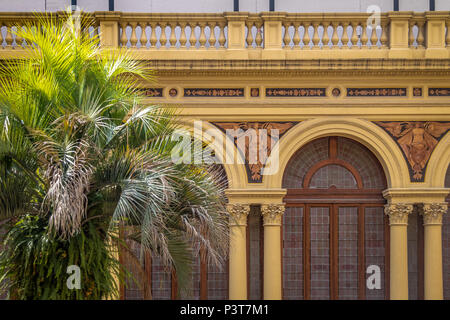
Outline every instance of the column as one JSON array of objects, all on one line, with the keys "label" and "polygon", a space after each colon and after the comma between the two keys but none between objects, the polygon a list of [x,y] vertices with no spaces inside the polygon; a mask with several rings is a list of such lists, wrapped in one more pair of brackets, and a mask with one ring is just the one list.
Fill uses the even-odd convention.
[{"label": "column", "polygon": [[263,218],[264,234],[264,295],[264,300],[282,300],[282,285],[281,281],[282,277],[281,262],[281,234],[282,216],[285,210],[284,205],[282,204],[271,204],[267,205],[262,205],[261,210]]},{"label": "column", "polygon": [[447,211],[447,203],[427,203],[420,206],[420,212],[423,216],[424,228],[424,284],[425,288],[424,297],[427,300],[443,300],[443,281],[442,258],[442,220],[443,216]]},{"label": "column", "polygon": [[229,264],[229,296],[230,300],[242,300],[247,299],[247,264],[246,241],[246,237],[247,217],[251,207],[247,204],[239,204],[229,204],[227,207],[230,216],[229,224],[230,228],[230,241]]},{"label": "column", "polygon": [[407,231],[408,217],[413,210],[413,204],[397,203],[395,204],[387,204],[385,207],[385,213],[389,216],[390,232],[390,300],[408,300],[408,269],[407,246]]}]

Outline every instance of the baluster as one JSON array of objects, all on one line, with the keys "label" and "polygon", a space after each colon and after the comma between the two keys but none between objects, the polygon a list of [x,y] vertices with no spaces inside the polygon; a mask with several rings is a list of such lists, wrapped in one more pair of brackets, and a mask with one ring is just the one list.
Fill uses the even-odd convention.
[{"label": "baluster", "polygon": [[312,37],[313,44],[313,48],[318,47],[319,45],[320,40],[318,32],[318,28],[319,24],[318,22],[314,22],[313,25],[313,39]]},{"label": "baluster", "polygon": [[311,40],[309,34],[309,29],[310,23],[306,23],[305,25],[304,23],[304,35],[303,39],[304,47],[305,49],[309,49],[311,48],[310,45],[309,46]]},{"label": "baluster", "polygon": [[154,22],[152,23],[150,23],[151,30],[150,31],[150,42],[151,48],[156,48],[157,41],[156,30],[158,24]]},{"label": "baluster", "polygon": [[299,24],[297,23],[293,23],[294,30],[293,39],[292,37],[293,44],[293,48],[297,48],[300,44],[300,39],[298,30],[299,26]]},{"label": "baluster", "polygon": [[190,44],[190,48],[195,48],[197,39],[195,35],[195,29],[197,25],[197,23],[190,23],[191,31],[189,39]]},{"label": "baluster", "polygon": [[365,23],[360,23],[362,29],[361,40],[361,49],[364,45],[365,46],[367,47],[368,42],[367,27],[367,26],[363,24]]},{"label": "baluster", "polygon": [[387,47],[388,43],[388,24],[387,20],[385,20],[381,22],[381,34],[380,39],[382,49],[383,48]]},{"label": "baluster", "polygon": [[247,48],[251,48],[253,43],[253,37],[252,32],[253,22],[247,22],[246,27],[247,25],[247,35],[246,40]]},{"label": "baluster", "polygon": [[220,28],[219,41],[220,48],[223,48],[225,44],[226,41],[224,29],[225,29],[225,22],[220,22],[219,25]]},{"label": "baluster", "polygon": [[324,22],[323,23],[323,32],[322,41],[323,47],[321,48],[328,49],[329,49],[329,44],[328,46],[330,39],[328,33],[328,26],[331,24],[327,21],[326,21]]},{"label": "baluster", "polygon": [[261,22],[259,23],[255,23],[257,29],[256,32],[256,40],[255,38],[256,46],[257,48],[261,47],[262,41],[262,34],[261,30],[262,24]]},{"label": "baluster", "polygon": [[141,28],[141,33],[140,40],[139,40],[141,45],[140,49],[146,49],[147,45],[147,39],[146,30],[147,24],[146,22],[142,22],[138,24]]},{"label": "baluster", "polygon": [[183,22],[182,22],[180,23],[179,24],[181,29],[180,30],[180,38],[179,40],[180,44],[180,48],[185,48],[186,46],[187,39],[186,36],[186,27],[187,23]]},{"label": "baluster", "polygon": [[416,22],[414,21],[410,21],[409,24],[409,47],[414,47],[414,27],[416,24]]},{"label": "baluster", "polygon": [[215,48],[216,43],[217,39],[215,32],[215,28],[217,24],[218,23],[211,22],[207,25],[210,27],[210,33],[209,42],[210,48]]},{"label": "baluster", "polygon": [[170,28],[170,36],[169,38],[170,48],[176,48],[176,41],[177,43],[176,35],[175,31],[178,24],[176,22],[174,23],[170,23],[168,24]]},{"label": "baluster", "polygon": [[358,38],[357,34],[358,24],[356,23],[352,23],[352,34],[351,39],[352,49],[355,49],[355,47],[358,47]]},{"label": "baluster", "polygon": [[128,23],[127,22],[123,22],[122,24],[121,22],[122,34],[120,39],[121,45],[122,47],[126,47],[128,39],[127,38],[126,33],[126,29],[128,25]]},{"label": "baluster", "polygon": [[166,28],[168,24],[167,22],[164,22],[160,24],[161,29],[161,33],[160,40],[161,48],[167,48],[167,41]]},{"label": "baluster", "polygon": [[4,48],[12,48],[13,39],[11,31],[11,28],[12,24],[10,23],[6,23],[6,35],[5,39],[6,43],[6,47]]},{"label": "baluster", "polygon": [[290,44],[291,38],[289,33],[289,29],[291,25],[291,23],[285,23],[284,25],[285,29],[284,36],[283,40],[285,48],[290,48]]},{"label": "baluster", "polygon": [[131,29],[131,35],[130,40],[131,48],[135,48],[138,40],[136,34],[136,30],[137,24],[136,22],[132,22],[130,23]]},{"label": "baluster", "polygon": [[206,43],[205,28],[206,23],[202,22],[200,24],[199,22],[200,30],[200,36],[199,41],[201,49],[202,48],[204,48]]},{"label": "baluster", "polygon": [[421,48],[424,47],[424,27],[424,23],[426,23],[422,20],[419,20],[417,23],[418,29],[417,42],[418,48],[421,47]]},{"label": "baluster", "polygon": [[347,49],[349,49],[349,44],[348,27],[351,25],[347,23],[346,23],[341,25],[343,25],[343,31],[342,38],[341,40],[343,44],[342,48]]},{"label": "baluster", "polygon": [[377,35],[377,26],[373,24],[371,26],[371,35],[370,40],[371,44],[371,48],[377,47],[378,36]]},{"label": "baluster", "polygon": [[332,25],[333,31],[332,37],[331,39],[333,47],[337,47],[339,42],[338,28],[340,24],[338,22],[334,22],[330,25]]}]

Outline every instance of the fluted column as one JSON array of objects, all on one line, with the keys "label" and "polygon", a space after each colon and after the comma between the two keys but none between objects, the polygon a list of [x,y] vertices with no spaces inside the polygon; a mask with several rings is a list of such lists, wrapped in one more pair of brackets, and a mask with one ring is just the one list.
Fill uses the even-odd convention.
[{"label": "fluted column", "polygon": [[247,299],[247,270],[246,237],[247,216],[248,216],[251,207],[247,204],[235,204],[229,204],[227,208],[230,215],[230,219],[229,223],[230,229],[230,241],[229,264],[229,296],[230,300],[240,300]]},{"label": "fluted column", "polygon": [[285,210],[284,205],[282,204],[261,205],[261,212],[263,217],[264,233],[264,299],[269,300],[281,300],[282,296],[281,269],[281,234],[282,216]]},{"label": "fluted column", "polygon": [[442,222],[443,216],[447,211],[447,203],[426,203],[419,207],[420,213],[423,217],[424,229],[424,284],[425,288],[424,293],[424,298],[427,300],[443,300],[443,281],[442,258]]},{"label": "fluted column", "polygon": [[407,233],[408,217],[413,210],[413,204],[397,203],[395,204],[389,204],[385,206],[385,213],[389,216],[390,232],[390,300],[408,300],[408,269],[407,246]]}]

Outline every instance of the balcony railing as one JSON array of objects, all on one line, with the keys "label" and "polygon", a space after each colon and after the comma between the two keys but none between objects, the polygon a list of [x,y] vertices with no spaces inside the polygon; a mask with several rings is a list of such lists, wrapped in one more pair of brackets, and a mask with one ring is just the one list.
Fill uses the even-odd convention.
[{"label": "balcony railing", "polygon": [[[100,46],[110,48],[126,47],[135,52],[145,59],[179,59],[183,60],[216,59],[390,59],[450,58],[450,12],[446,11],[420,13],[408,12],[396,12],[382,13],[377,20],[365,13],[331,13],[315,14],[272,12],[254,14],[243,12],[234,12],[203,14],[97,12],[86,14],[92,17],[92,24],[87,32],[100,34]],[[32,13],[0,13],[0,58],[12,58],[20,56],[24,48],[29,45],[15,35],[14,31],[23,26],[23,20],[35,19]],[[56,17],[65,15],[59,12]]]}]

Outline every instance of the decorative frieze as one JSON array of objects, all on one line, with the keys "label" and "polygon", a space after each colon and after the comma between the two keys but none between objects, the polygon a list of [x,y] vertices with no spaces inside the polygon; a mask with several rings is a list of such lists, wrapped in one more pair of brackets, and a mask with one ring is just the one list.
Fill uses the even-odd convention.
[{"label": "decorative frieze", "polygon": [[[229,130],[235,130],[236,133],[240,128],[241,130],[234,138],[234,142],[241,155],[245,160],[248,182],[251,183],[262,183],[262,171],[266,162],[267,158],[271,155],[271,151],[273,147],[272,142],[276,143],[277,141],[273,136],[272,130],[278,130],[278,140],[291,128],[299,122],[213,122],[213,124],[219,128],[225,133]],[[260,134],[261,129],[267,130],[267,137],[266,141],[260,141],[260,137],[265,135]],[[240,138],[245,140],[243,146],[245,150],[240,150],[238,142]],[[256,161],[251,162],[250,154],[256,155]],[[254,134],[248,134],[249,129],[255,130]],[[260,152],[262,148],[267,148],[267,152]]]},{"label": "decorative frieze", "polygon": [[267,88],[266,87],[265,92],[266,97],[325,97],[326,95],[326,88]]},{"label": "decorative frieze", "polygon": [[389,221],[390,225],[407,225],[408,223],[408,217],[412,212],[414,207],[413,204],[398,203],[396,204],[389,204],[385,205],[385,214],[389,216]]},{"label": "decorative frieze", "polygon": [[420,213],[423,217],[424,225],[442,225],[443,215],[448,212],[447,211],[448,207],[447,208],[447,203],[426,203],[419,206],[419,211]]},{"label": "decorative frieze", "polygon": [[184,91],[184,96],[187,97],[220,97],[218,98],[225,97],[244,97],[244,88],[185,88]]},{"label": "decorative frieze", "polygon": [[443,96],[450,96],[450,88],[428,88],[428,96],[434,97]]},{"label": "decorative frieze", "polygon": [[264,225],[276,225],[278,226],[282,224],[282,216],[285,212],[285,208],[284,204],[266,204],[261,206],[261,211],[263,218]]},{"label": "decorative frieze", "polygon": [[247,217],[250,211],[250,205],[246,204],[234,203],[236,204],[231,204],[227,205],[227,210],[230,215],[230,220],[229,222],[230,226],[246,226],[247,224]]},{"label": "decorative frieze", "polygon": [[141,88],[137,90],[141,91],[146,97],[163,97],[163,88]]},{"label": "decorative frieze", "polygon": [[347,96],[352,97],[385,97],[406,96],[407,90],[406,88],[347,88]]},{"label": "decorative frieze", "polygon": [[401,148],[408,164],[411,182],[423,182],[426,168],[429,159],[432,153],[439,141],[450,129],[450,122],[436,122],[414,121],[395,121],[391,122],[378,121],[374,122],[388,132]]}]

